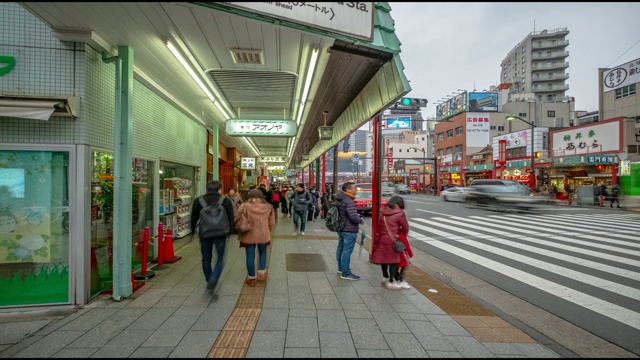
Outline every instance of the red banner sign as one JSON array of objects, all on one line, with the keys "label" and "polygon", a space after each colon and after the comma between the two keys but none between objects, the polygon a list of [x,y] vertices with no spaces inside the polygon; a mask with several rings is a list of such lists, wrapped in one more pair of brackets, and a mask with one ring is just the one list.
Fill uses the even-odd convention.
[{"label": "red banner sign", "polygon": [[502,139],[498,141],[499,149],[499,161],[502,165],[503,164],[506,162],[506,157],[507,141],[506,139]]}]

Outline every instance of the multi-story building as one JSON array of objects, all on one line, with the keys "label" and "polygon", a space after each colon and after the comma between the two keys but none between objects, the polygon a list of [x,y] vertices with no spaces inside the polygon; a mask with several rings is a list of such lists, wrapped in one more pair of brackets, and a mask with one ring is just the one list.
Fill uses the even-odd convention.
[{"label": "multi-story building", "polygon": [[566,27],[553,30],[544,30],[530,33],[517,45],[511,50],[501,63],[500,83],[505,84],[513,84],[510,91],[525,93],[533,92],[538,99],[548,101],[561,100],[570,86],[566,82],[569,77],[568,69],[569,64],[566,60],[570,53],[566,49],[570,42],[565,37],[570,33]]}]

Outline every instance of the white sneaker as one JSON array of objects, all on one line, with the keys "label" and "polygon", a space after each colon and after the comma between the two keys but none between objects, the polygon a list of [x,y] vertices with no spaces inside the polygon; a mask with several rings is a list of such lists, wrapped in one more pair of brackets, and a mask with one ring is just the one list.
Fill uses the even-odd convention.
[{"label": "white sneaker", "polygon": [[402,289],[409,289],[412,287],[404,280],[399,283],[399,284]]},{"label": "white sneaker", "polygon": [[296,231],[295,232],[294,231],[292,235],[294,236],[297,236],[298,234],[298,232]]},{"label": "white sneaker", "polygon": [[385,286],[386,288],[392,290],[397,290],[401,289],[400,285],[398,282],[394,281],[390,281],[385,284]]},{"label": "white sneaker", "polygon": [[304,230],[303,232],[300,232],[300,235],[304,236],[305,234]]},{"label": "white sneaker", "polygon": [[383,277],[381,281],[382,286],[383,285],[385,285],[389,282],[389,278]]}]

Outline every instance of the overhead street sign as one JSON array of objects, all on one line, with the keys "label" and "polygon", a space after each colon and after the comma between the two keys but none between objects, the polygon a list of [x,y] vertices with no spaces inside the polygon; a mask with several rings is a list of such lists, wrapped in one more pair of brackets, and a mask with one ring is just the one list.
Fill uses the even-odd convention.
[{"label": "overhead street sign", "polygon": [[229,136],[270,136],[275,137],[279,136],[284,137],[292,137],[296,135],[297,131],[297,126],[295,121],[287,120],[243,120],[231,119],[226,121],[226,131]]}]

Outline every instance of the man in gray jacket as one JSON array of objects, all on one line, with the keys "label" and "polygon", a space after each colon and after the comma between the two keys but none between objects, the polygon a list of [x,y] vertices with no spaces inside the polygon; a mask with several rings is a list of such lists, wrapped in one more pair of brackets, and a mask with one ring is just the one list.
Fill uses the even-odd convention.
[{"label": "man in gray jacket", "polygon": [[354,200],[357,193],[357,188],[353,182],[347,182],[342,185],[342,191],[337,194],[336,198],[339,203],[339,208],[340,214],[345,220],[345,226],[342,230],[338,232],[339,238],[336,255],[338,266],[338,271],[341,279],[350,280],[360,280],[359,276],[352,273],[350,267],[350,260],[355,246],[357,234],[359,230],[359,225],[364,223],[364,219],[358,214]]}]

